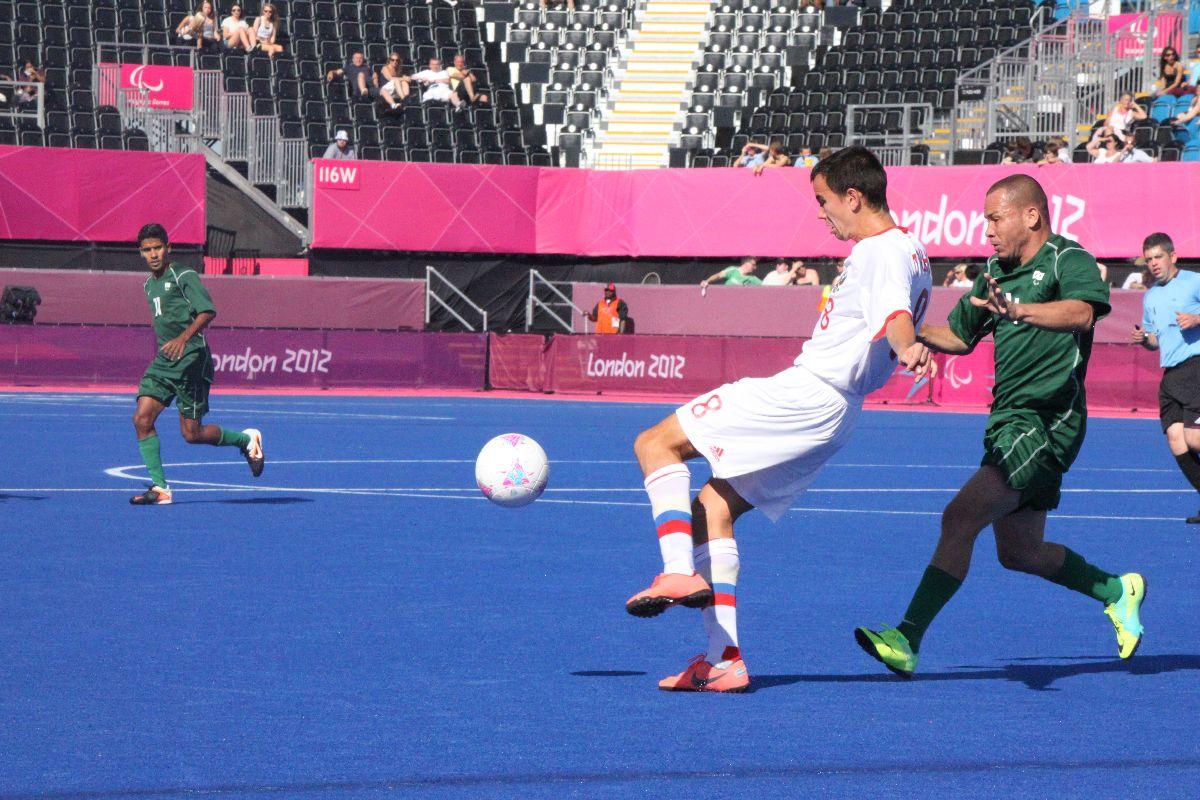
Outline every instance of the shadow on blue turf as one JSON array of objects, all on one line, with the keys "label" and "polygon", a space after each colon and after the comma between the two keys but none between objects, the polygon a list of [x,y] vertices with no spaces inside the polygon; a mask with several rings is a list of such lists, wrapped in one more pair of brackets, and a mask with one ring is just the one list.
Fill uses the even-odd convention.
[{"label": "shadow on blue turf", "polygon": [[0,493],[0,502],[12,500],[16,500],[37,501],[46,499],[46,496],[23,495],[13,494],[4,494]]},{"label": "shadow on blue turf", "polygon": [[[1058,691],[1051,686],[1059,680],[1076,676],[1124,672],[1133,675],[1153,675],[1187,670],[1200,671],[1200,655],[1173,654],[1138,657],[1126,661],[1104,656],[1076,657],[1065,663],[1025,663],[1036,659],[1022,658],[998,668],[970,666],[958,667],[955,671],[923,673],[919,672],[912,678],[912,682],[955,681],[986,681],[999,680],[1023,683],[1029,688],[1038,691]],[[751,692],[799,683],[852,683],[909,682],[886,673],[873,673],[856,675],[753,675]]]},{"label": "shadow on blue turf", "polygon": [[218,499],[200,500],[191,500],[181,501],[185,504],[206,504],[204,503],[227,505],[285,505],[301,503],[311,503],[314,499],[307,497],[265,497],[259,498]]},{"label": "shadow on blue turf", "polygon": [[583,670],[569,673],[574,676],[585,677],[622,677],[643,676],[648,674],[644,671],[620,670]]}]

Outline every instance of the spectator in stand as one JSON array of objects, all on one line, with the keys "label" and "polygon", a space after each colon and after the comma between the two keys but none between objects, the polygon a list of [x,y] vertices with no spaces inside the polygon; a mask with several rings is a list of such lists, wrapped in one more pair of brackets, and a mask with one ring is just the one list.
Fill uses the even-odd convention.
[{"label": "spectator in stand", "polygon": [[465,57],[461,54],[456,54],[453,60],[453,66],[448,69],[451,90],[457,94],[460,101],[472,105],[488,103],[488,95],[477,93],[475,89],[476,79],[471,69],[466,66]]},{"label": "spectator in stand", "polygon": [[1149,285],[1153,284],[1153,278],[1145,264],[1145,257],[1140,257],[1134,261],[1135,269],[1128,274],[1121,287],[1123,290],[1145,291]]},{"label": "spectator in stand", "polygon": [[379,75],[385,83],[380,89],[380,98],[393,101],[388,103],[393,109],[411,95],[411,77],[404,74],[403,58],[399,52],[394,52],[389,55],[387,62],[379,69]]},{"label": "spectator in stand", "polygon": [[[30,83],[38,83],[43,84],[43,91],[46,79],[44,69],[38,69],[32,61],[26,60],[22,69],[18,70],[14,77],[16,81]],[[16,105],[32,104],[36,102],[38,91],[35,86],[24,86],[15,89],[14,100]]]},{"label": "spectator in stand", "polygon": [[175,30],[177,36],[185,45],[193,45],[198,49],[215,48],[220,43],[219,28],[215,14],[213,3],[208,0],[204,0],[197,12],[184,18]]},{"label": "spectator in stand", "polygon": [[1200,114],[1200,92],[1193,99],[1187,111],[1176,115],[1175,121],[1180,124],[1185,124],[1193,119]]},{"label": "spectator in stand", "polygon": [[782,144],[777,140],[771,142],[767,150],[767,157],[763,163],[754,168],[754,175],[761,175],[763,170],[769,168],[788,167],[792,162],[790,157],[784,152]]},{"label": "spectator in stand", "polygon": [[1160,58],[1160,75],[1156,85],[1155,94],[1160,95],[1167,95],[1178,97],[1196,93],[1196,88],[1188,82],[1186,66],[1180,61],[1178,52],[1173,47],[1169,46],[1162,50]]},{"label": "spectator in stand", "polygon": [[412,78],[422,86],[421,102],[449,102],[456,110],[462,102],[450,86],[450,76],[448,70],[443,68],[441,60],[437,58],[431,58],[428,63],[428,67],[414,74]]},{"label": "spectator in stand", "polygon": [[796,276],[795,285],[803,286],[807,285],[820,286],[820,277],[816,269],[807,267],[802,260],[795,260],[792,264],[792,268]]},{"label": "spectator in stand", "polygon": [[[796,284],[796,269],[784,258],[778,258],[775,263],[774,269],[762,279],[763,286],[784,286]],[[802,268],[804,262],[796,262]]]},{"label": "spectator in stand", "polygon": [[1042,159],[1037,162],[1038,165],[1066,164],[1071,162],[1061,157],[1062,147],[1058,141],[1051,141],[1046,144]]},{"label": "spectator in stand", "polygon": [[728,286],[762,285],[763,281],[753,274],[757,267],[757,257],[747,257],[742,259],[740,266],[732,266],[715,273],[699,283],[703,293],[711,282],[722,281]]},{"label": "spectator in stand", "polygon": [[337,160],[357,160],[357,155],[356,150],[350,142],[348,133],[344,130],[336,131],[335,142],[330,143],[325,152],[322,158]]},{"label": "spectator in stand", "polygon": [[834,151],[831,147],[822,147],[818,152],[818,161],[824,160],[832,156]]},{"label": "spectator in stand", "polygon": [[616,334],[625,333],[628,316],[628,308],[626,303],[617,297],[615,284],[610,282],[605,288],[603,299],[596,304],[590,312],[586,312],[585,317],[596,324],[595,334]]},{"label": "spectator in stand", "polygon": [[767,146],[753,142],[747,142],[742,148],[740,157],[736,163],[736,167],[756,168],[765,162],[767,155]]},{"label": "spectator in stand", "polygon": [[230,8],[230,14],[221,23],[222,36],[227,49],[241,48],[249,52],[252,46],[250,40],[249,25],[243,16],[243,9],[241,5],[235,4]]},{"label": "spectator in stand", "polygon": [[803,146],[795,161],[796,166],[801,167],[812,167],[819,163],[819,158],[814,155],[810,146]]},{"label": "spectator in stand", "polygon": [[969,266],[965,263],[959,263],[949,270],[943,281],[943,287],[958,288],[968,288],[972,287],[974,282],[972,278],[968,277],[968,272]]},{"label": "spectator in stand", "polygon": [[276,7],[269,3],[262,6],[260,15],[250,27],[250,39],[251,49],[257,46],[271,58],[278,54],[283,52],[283,46],[277,43],[278,27],[278,22],[276,14]]},{"label": "spectator in stand", "polygon": [[358,100],[370,100],[378,91],[378,77],[365,62],[365,57],[362,51],[354,51],[349,60],[341,69],[331,70],[327,73],[327,80],[331,81],[336,77],[345,76],[352,98]]},{"label": "spectator in stand", "polygon": [[1148,115],[1146,111],[1134,101],[1133,95],[1127,92],[1121,95],[1118,101],[1109,114],[1107,120],[1107,126],[1117,137],[1122,144],[1132,136],[1130,130],[1132,123],[1146,119]]},{"label": "spectator in stand", "polygon": [[1028,137],[1021,136],[1009,143],[1006,147],[1006,154],[1002,161],[1002,164],[1010,164],[1033,163],[1038,160],[1033,143]]},{"label": "spectator in stand", "polygon": [[1096,164],[1151,162],[1155,160],[1142,150],[1134,148],[1134,141],[1132,135],[1122,144],[1109,126],[1103,126],[1096,131],[1092,139],[1087,145],[1087,150]]}]

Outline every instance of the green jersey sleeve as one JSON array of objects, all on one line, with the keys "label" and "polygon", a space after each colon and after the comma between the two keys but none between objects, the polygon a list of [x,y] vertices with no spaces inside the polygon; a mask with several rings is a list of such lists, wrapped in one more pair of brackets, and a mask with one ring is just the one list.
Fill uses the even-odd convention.
[{"label": "green jersey sleeve", "polygon": [[735,266],[731,266],[722,271],[720,275],[720,279],[727,281],[736,276],[740,276],[740,269]]},{"label": "green jersey sleeve", "polygon": [[215,306],[208,292],[201,282],[196,272],[188,270],[181,275],[179,279],[180,288],[195,314],[208,313],[216,313]]},{"label": "green jersey sleeve", "polygon": [[970,291],[963,295],[949,314],[948,324],[952,332],[963,342],[973,349],[982,339],[992,331],[995,325],[996,316],[986,309],[974,306],[970,301],[970,297],[986,298],[989,286],[983,272],[976,279]]},{"label": "green jersey sleeve", "polygon": [[1080,300],[1090,303],[1095,309],[1097,320],[1110,312],[1110,286],[1101,278],[1095,257],[1081,249],[1072,248],[1063,252],[1056,265],[1059,294],[1058,300]]}]

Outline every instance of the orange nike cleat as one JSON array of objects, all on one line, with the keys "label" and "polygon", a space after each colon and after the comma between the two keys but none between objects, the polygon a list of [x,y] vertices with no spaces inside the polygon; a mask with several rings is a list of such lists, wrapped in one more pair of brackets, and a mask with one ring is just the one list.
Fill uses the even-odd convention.
[{"label": "orange nike cleat", "polygon": [[172,494],[169,488],[154,486],[150,486],[143,494],[134,496],[130,498],[130,503],[134,505],[152,505],[171,504],[173,500]]},{"label": "orange nike cleat", "polygon": [[632,615],[640,617],[651,617],[659,615],[669,607],[676,604],[694,608],[705,608],[713,602],[713,592],[707,581],[695,572],[688,575],[673,573],[663,573],[656,576],[651,586],[631,597],[626,604],[627,611]]},{"label": "orange nike cleat", "polygon": [[704,654],[699,654],[692,659],[687,668],[681,673],[662,679],[658,685],[660,690],[667,691],[737,693],[745,692],[749,688],[750,680],[746,666],[741,659],[720,662],[721,666],[711,664],[705,660]]}]

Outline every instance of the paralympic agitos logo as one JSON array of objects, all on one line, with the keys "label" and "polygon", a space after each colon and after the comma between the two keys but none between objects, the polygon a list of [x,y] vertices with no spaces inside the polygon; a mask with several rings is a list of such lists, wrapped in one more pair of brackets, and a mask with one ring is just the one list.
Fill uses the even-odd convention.
[{"label": "paralympic agitos logo", "polygon": [[150,65],[140,65],[133,70],[129,76],[129,80],[133,87],[142,90],[149,92],[154,92],[161,91],[165,85],[161,77],[157,84],[152,84],[147,81],[145,76],[145,72]]}]

